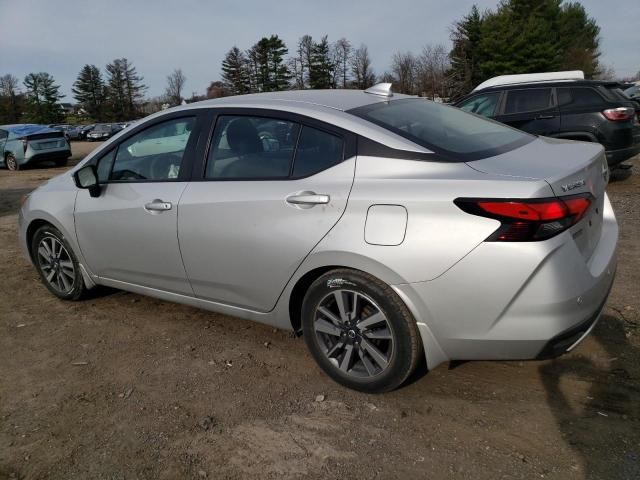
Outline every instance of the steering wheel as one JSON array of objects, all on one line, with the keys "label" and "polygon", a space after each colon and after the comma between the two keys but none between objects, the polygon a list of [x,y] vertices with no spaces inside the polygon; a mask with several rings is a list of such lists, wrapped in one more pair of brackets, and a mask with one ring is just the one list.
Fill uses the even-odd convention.
[{"label": "steering wheel", "polygon": [[162,180],[172,178],[178,178],[178,173],[173,177],[169,176],[173,166],[177,166],[179,171],[181,160],[179,156],[174,154],[162,154],[154,157],[150,166],[150,178],[156,180]]}]

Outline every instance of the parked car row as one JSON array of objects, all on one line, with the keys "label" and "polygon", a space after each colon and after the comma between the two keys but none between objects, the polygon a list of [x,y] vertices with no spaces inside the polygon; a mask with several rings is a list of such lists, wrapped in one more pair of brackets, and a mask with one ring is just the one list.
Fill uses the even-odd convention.
[{"label": "parked car row", "polygon": [[104,141],[128,127],[134,124],[134,122],[121,122],[106,124],[95,124],[83,126],[76,126],[68,124],[52,124],[48,125],[28,124],[0,125],[0,166],[4,166],[10,170],[18,170],[32,164],[44,161],[52,161],[59,166],[66,165],[68,159],[71,155],[70,141],[75,140]]},{"label": "parked car row", "polygon": [[613,169],[640,152],[640,104],[627,96],[616,82],[584,80],[583,72],[555,72],[548,74],[533,74],[502,76],[491,79],[481,84],[467,96],[458,101],[455,105],[465,111],[491,118],[529,133],[549,137],[600,143],[604,146],[609,167]]}]

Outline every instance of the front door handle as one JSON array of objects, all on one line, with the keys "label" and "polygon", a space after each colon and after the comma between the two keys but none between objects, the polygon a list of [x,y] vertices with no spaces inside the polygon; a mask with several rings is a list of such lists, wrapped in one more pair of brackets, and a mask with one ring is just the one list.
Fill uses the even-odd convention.
[{"label": "front door handle", "polygon": [[167,211],[172,209],[172,204],[169,202],[165,202],[159,199],[154,199],[152,202],[146,203],[144,207],[146,211],[154,212],[158,212]]},{"label": "front door handle", "polygon": [[325,194],[317,194],[313,192],[302,192],[304,193],[291,195],[286,198],[286,201],[291,204],[298,205],[307,205],[311,206],[321,204],[328,204],[330,200],[330,196]]},{"label": "front door handle", "polygon": [[535,118],[538,119],[551,119],[555,118],[555,115],[539,115]]}]

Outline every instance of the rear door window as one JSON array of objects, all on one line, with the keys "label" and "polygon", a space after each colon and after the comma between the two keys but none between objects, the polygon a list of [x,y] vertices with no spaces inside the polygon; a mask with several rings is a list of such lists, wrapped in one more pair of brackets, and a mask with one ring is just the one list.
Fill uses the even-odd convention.
[{"label": "rear door window", "polygon": [[552,88],[536,88],[532,89],[513,90],[507,91],[507,95],[504,110],[505,115],[522,113],[533,112],[549,109],[553,106],[552,99]]},{"label": "rear door window", "polygon": [[295,122],[274,118],[238,115],[220,115],[217,120],[206,169],[206,179],[248,179],[283,178],[289,177],[300,126]]},{"label": "rear door window", "polygon": [[331,167],[341,162],[343,158],[343,141],[341,137],[310,127],[304,126],[300,135],[296,151],[293,173],[293,177],[304,177],[312,175]]},{"label": "rear door window", "polygon": [[597,92],[590,88],[571,87],[571,88],[562,87],[557,89],[558,103],[561,107],[579,107],[598,106],[603,103],[603,99]]}]

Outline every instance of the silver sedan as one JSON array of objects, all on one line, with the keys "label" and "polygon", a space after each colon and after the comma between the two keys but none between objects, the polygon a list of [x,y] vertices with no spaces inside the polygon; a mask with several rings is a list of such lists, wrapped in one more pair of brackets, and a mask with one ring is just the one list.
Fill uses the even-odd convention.
[{"label": "silver sedan", "polygon": [[615,276],[618,225],[605,191],[608,179],[607,163],[601,145],[536,137],[448,106],[393,93],[385,83],[364,91],[298,91],[239,96],[185,105],[150,116],[104,143],[76,167],[36,189],[23,203],[20,218],[20,243],[50,292],[63,299],[78,300],[95,285],[104,285],[256,321],[301,333],[319,367],[341,384],[366,392],[384,392],[400,386],[422,359],[429,369],[450,360],[547,358],[571,350],[595,326]]}]

